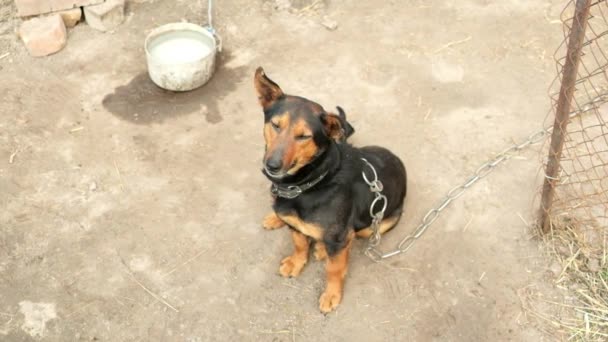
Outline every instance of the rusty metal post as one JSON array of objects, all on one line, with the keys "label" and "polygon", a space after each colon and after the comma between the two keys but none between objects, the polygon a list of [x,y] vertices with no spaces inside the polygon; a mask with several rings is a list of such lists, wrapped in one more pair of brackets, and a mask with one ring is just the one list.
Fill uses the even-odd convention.
[{"label": "rusty metal post", "polygon": [[560,90],[552,134],[550,147],[546,169],[541,201],[541,227],[543,233],[548,233],[550,226],[550,211],[555,191],[555,186],[558,180],[558,175],[566,130],[571,110],[571,105],[577,79],[578,67],[580,63],[582,46],[584,41],[591,0],[577,0],[572,26],[569,34],[566,59],[563,71]]}]

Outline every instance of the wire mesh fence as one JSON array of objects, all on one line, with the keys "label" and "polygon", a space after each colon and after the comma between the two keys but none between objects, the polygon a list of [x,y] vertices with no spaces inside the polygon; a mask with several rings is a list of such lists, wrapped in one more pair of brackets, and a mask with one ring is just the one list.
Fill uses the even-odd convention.
[{"label": "wire mesh fence", "polygon": [[[578,72],[574,81],[573,94],[568,112],[568,124],[554,126],[559,130],[558,134],[563,136],[563,147],[558,158],[559,165],[556,175],[546,175],[554,192],[553,200],[544,208],[548,213],[547,217],[552,225],[573,221],[581,230],[606,231],[608,227],[608,1],[600,0],[589,4],[587,21],[578,62]],[[564,41],[555,55],[558,75],[551,88],[555,89],[551,94],[553,109],[550,118],[555,119],[557,115],[561,93],[563,89],[564,71],[571,56],[564,50],[568,47],[570,33],[575,25],[581,25],[574,18],[573,13],[576,1],[572,0],[561,14],[564,25]]]},{"label": "wire mesh fence", "polygon": [[551,318],[552,325],[576,340],[608,340],[608,264],[607,260],[608,228],[608,0],[573,0],[568,2],[561,15],[564,39],[554,56],[556,61],[557,75],[551,87],[552,110],[547,120],[553,124],[553,132],[548,148],[549,153],[545,165],[546,177],[541,200],[541,226],[552,250],[561,262],[562,270],[556,282],[572,291],[571,302],[561,306],[570,310],[570,314]]}]

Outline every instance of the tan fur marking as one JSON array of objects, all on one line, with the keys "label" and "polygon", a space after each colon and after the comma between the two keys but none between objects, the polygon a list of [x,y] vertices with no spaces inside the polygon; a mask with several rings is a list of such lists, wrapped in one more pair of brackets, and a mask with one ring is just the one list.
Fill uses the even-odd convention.
[{"label": "tan fur marking", "polygon": [[337,141],[341,138],[342,134],[342,126],[337,115],[336,114],[328,113],[325,117],[326,122],[324,126],[327,134],[329,137]]},{"label": "tan fur marking", "polygon": [[[400,218],[400,215],[396,215],[385,219],[381,221],[379,229],[381,234],[383,234],[391,229],[396,225]],[[363,229],[356,232],[356,236],[360,238],[368,238],[371,236],[373,232],[371,227],[366,227],[368,228],[363,228]]]},{"label": "tan fur marking", "polygon": [[311,161],[318,152],[318,147],[312,138],[307,140],[297,141],[296,137],[300,135],[312,135],[312,131],[304,119],[301,119],[294,123],[291,129],[291,136],[293,137],[293,141],[289,149],[289,155],[284,158],[285,165],[290,165],[295,161],[297,162],[292,168],[288,170],[288,174],[295,174],[300,169]]},{"label": "tan fur marking", "polygon": [[266,157],[271,149],[273,149],[274,145],[273,143],[277,136],[277,133],[273,128],[270,122],[269,122],[264,125],[264,129],[263,132],[266,145]]},{"label": "tan fur marking", "polygon": [[348,235],[348,240],[346,246],[336,255],[328,258],[326,264],[326,273],[327,281],[326,288],[319,300],[319,307],[321,312],[328,313],[335,309],[341,301],[344,283],[344,280],[348,270],[348,259],[354,235],[352,232]]},{"label": "tan fur marking", "polygon": [[312,132],[310,128],[304,119],[298,119],[294,124],[292,128],[293,131],[292,134],[295,138],[299,135],[312,135]]},{"label": "tan fur marking", "polygon": [[290,124],[290,116],[289,112],[284,112],[284,113],[277,117],[278,116],[274,116],[273,120],[276,120],[279,126],[282,130],[284,130],[288,128]]},{"label": "tan fur marking", "polygon": [[279,270],[280,274],[284,277],[294,277],[298,276],[301,272],[308,259],[309,245],[309,241],[307,237],[299,232],[295,231],[292,231],[292,237],[294,244],[294,251],[292,255],[287,257],[282,260],[281,265]]},{"label": "tan fur marking", "polygon": [[284,226],[285,226],[285,222],[284,222],[276,215],[277,214],[273,212],[267,215],[266,215],[263,221],[263,228],[267,230],[272,230],[280,228]]},{"label": "tan fur marking", "polygon": [[264,160],[267,160],[270,155],[275,151],[280,144],[286,143],[287,132],[290,124],[290,117],[289,112],[285,112],[279,116],[275,116],[272,120],[278,124],[281,130],[278,132],[274,129],[271,122],[267,122],[264,126],[264,137],[266,145],[266,152]]},{"label": "tan fur marking", "polygon": [[328,257],[326,249],[324,243],[320,241],[316,241],[318,242],[315,242],[315,248],[314,255],[316,260],[319,261],[325,260]]},{"label": "tan fur marking", "polygon": [[294,215],[286,215],[278,214],[279,218],[287,224],[297,230],[303,234],[312,238],[316,240],[321,240],[323,236],[323,232],[322,228],[318,225],[311,223],[307,223],[303,221],[298,217]]},{"label": "tan fur marking", "polygon": [[[297,147],[292,138],[287,144],[288,144],[284,152],[282,162],[284,166],[290,166],[293,162],[295,154],[296,156]],[[288,172],[289,174],[289,169]]]}]

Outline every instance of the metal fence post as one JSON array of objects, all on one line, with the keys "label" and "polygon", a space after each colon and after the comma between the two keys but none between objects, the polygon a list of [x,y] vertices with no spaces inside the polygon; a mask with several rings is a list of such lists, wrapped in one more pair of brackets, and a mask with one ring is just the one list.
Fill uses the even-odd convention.
[{"label": "metal fence post", "polygon": [[546,169],[541,201],[541,227],[543,233],[548,233],[550,226],[550,211],[555,191],[555,185],[558,180],[558,175],[560,168],[560,161],[562,153],[566,128],[569,121],[569,114],[571,110],[571,105],[574,93],[583,42],[584,42],[591,0],[577,0],[572,26],[569,34],[566,59],[563,70],[562,77],[550,147]]}]

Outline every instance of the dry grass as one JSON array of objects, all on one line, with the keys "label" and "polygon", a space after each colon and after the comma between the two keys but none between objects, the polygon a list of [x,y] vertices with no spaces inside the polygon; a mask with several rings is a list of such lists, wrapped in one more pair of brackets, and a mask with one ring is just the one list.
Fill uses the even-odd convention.
[{"label": "dry grass", "polygon": [[[545,330],[568,341],[608,341],[608,265],[606,261],[608,254],[606,247],[606,227],[594,227],[578,225],[573,219],[563,218],[553,223],[551,231],[543,238],[550,253],[562,268],[553,270],[556,275],[555,283],[558,288],[565,290],[566,294],[561,302],[553,301],[538,297],[534,298],[530,292],[520,294],[524,308],[527,313],[545,323]],[[552,316],[546,313],[553,312]]]}]

